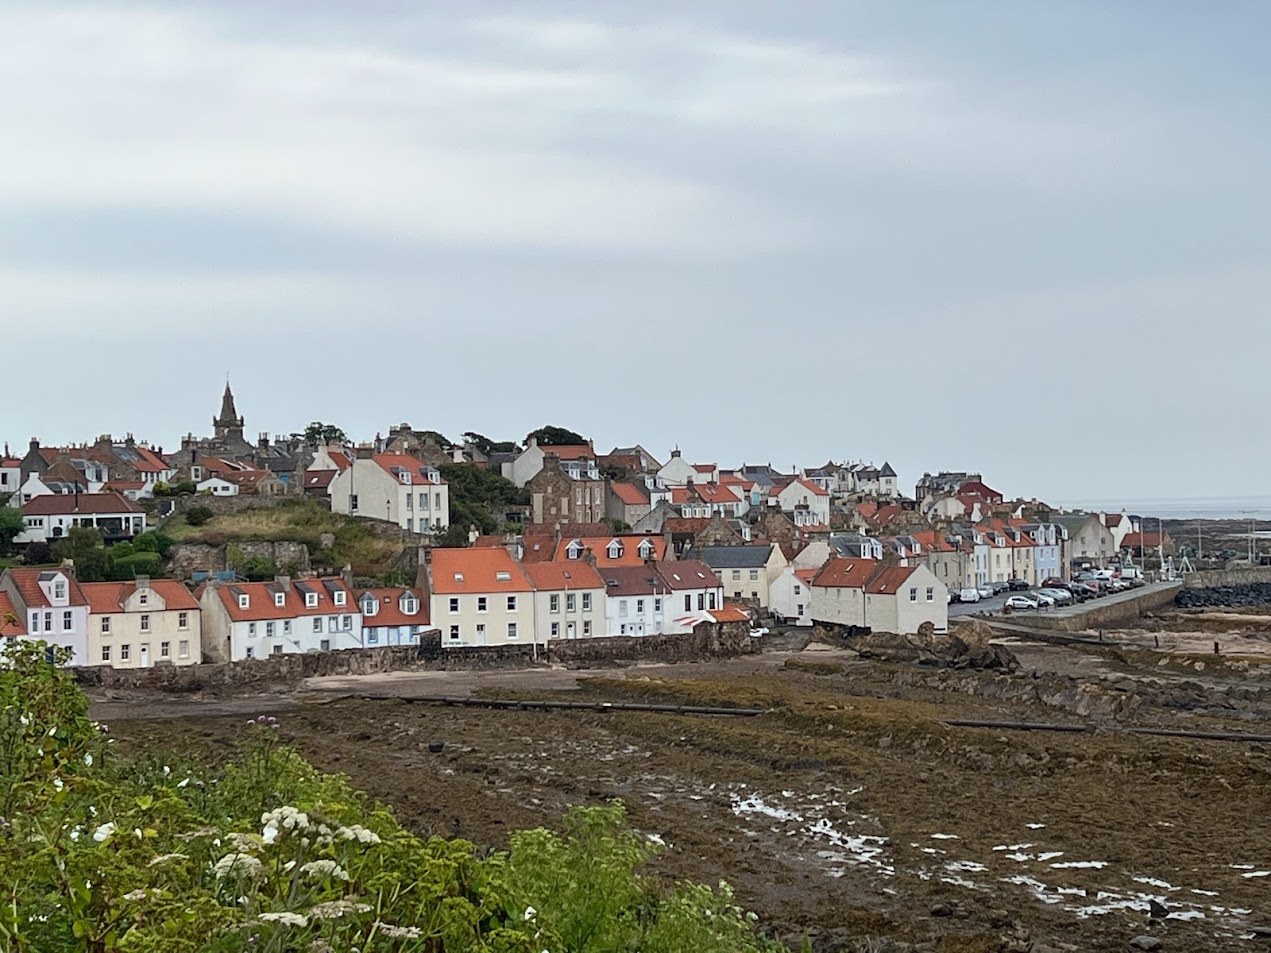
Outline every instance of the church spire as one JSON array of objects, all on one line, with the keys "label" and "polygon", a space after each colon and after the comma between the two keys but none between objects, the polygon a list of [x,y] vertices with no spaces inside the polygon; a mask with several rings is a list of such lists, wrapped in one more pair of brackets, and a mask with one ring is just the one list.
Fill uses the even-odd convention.
[{"label": "church spire", "polygon": [[219,438],[223,438],[233,435],[241,438],[245,420],[237,414],[234,398],[228,378],[227,379],[225,390],[223,394],[220,415],[213,419],[214,434]]}]

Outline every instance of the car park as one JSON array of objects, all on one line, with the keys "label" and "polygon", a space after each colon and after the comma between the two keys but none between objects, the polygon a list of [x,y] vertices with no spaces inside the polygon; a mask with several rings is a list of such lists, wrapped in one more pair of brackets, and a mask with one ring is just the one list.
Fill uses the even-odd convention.
[{"label": "car park", "polygon": [[979,590],[974,587],[967,587],[960,590],[959,595],[959,601],[963,603],[978,603],[981,598]]},{"label": "car park", "polygon": [[1057,588],[1047,588],[1039,590],[1039,594],[1047,596],[1051,598],[1058,604],[1062,605],[1071,604],[1074,600],[1072,594],[1065,589]]},{"label": "car park", "polygon": [[1040,604],[1034,596],[1017,593],[1007,597],[1004,604],[1004,608],[1016,611],[1027,610],[1034,610],[1038,609]]},{"label": "car park", "polygon": [[977,587],[977,591],[982,599],[992,598],[996,593],[996,592],[991,584],[985,584]]}]

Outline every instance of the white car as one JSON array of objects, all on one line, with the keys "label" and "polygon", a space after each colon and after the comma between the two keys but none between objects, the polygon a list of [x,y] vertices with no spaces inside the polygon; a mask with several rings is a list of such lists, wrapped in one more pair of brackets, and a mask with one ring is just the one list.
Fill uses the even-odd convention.
[{"label": "white car", "polygon": [[1034,597],[1039,603],[1041,607],[1046,608],[1053,607],[1057,604],[1055,598],[1039,590],[1032,593]]},{"label": "white car", "polygon": [[1019,594],[1009,595],[1005,602],[1003,607],[1013,610],[1035,610],[1039,608],[1039,602],[1033,597]]},{"label": "white car", "polygon": [[1065,605],[1073,602],[1073,597],[1071,593],[1065,590],[1050,588],[1039,590],[1039,592],[1052,598],[1059,604]]},{"label": "white car", "polygon": [[991,585],[985,584],[987,585],[981,585],[977,587],[977,591],[982,599],[986,599],[991,598],[995,595],[995,591]]},{"label": "white car", "polygon": [[960,602],[965,603],[979,603],[981,596],[977,588],[971,587],[960,589],[959,596]]}]

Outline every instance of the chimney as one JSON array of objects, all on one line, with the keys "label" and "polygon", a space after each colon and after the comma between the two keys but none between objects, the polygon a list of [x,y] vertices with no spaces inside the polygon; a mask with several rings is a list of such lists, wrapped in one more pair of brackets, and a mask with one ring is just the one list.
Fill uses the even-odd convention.
[{"label": "chimney", "polygon": [[670,453],[673,459],[681,457],[681,452],[679,449],[675,449]]},{"label": "chimney", "polygon": [[138,590],[151,588],[151,578],[147,575],[138,575],[135,579],[135,588]]},{"label": "chimney", "polygon": [[285,592],[290,592],[292,587],[292,581],[290,575],[275,575],[275,583]]},{"label": "chimney", "polygon": [[583,561],[594,568],[597,564],[597,560],[594,551],[589,547],[585,547],[583,553]]},{"label": "chimney", "polygon": [[375,453],[374,449],[370,444],[362,443],[357,446],[356,451],[356,459],[363,460],[372,459]]},{"label": "chimney", "polygon": [[425,608],[429,605],[432,590],[429,572],[429,566],[431,559],[431,548],[419,547],[419,559],[415,581],[415,587]]},{"label": "chimney", "polygon": [[39,452],[40,444],[38,438],[33,437],[30,438],[29,449],[32,452]]},{"label": "chimney", "polygon": [[340,575],[345,586],[349,589],[353,589],[353,576],[351,566],[347,562],[342,569]]}]

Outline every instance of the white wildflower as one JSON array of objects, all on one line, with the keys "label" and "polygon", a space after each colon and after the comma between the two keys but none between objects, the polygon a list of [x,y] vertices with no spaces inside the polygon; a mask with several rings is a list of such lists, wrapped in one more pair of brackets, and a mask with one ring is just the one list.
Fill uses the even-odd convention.
[{"label": "white wildflower", "polygon": [[277,839],[279,832],[278,828],[271,823],[263,829],[261,837],[264,844],[269,845],[273,844]]},{"label": "white wildflower", "polygon": [[143,889],[137,889],[123,896],[123,900],[134,901],[138,901],[146,899],[148,893]]},{"label": "white wildflower", "polygon": [[77,826],[70,831],[69,837],[72,842],[77,842],[81,834],[81,828]]},{"label": "white wildflower", "polygon": [[185,788],[189,783],[191,779],[187,777],[176,785],[179,789]]},{"label": "white wildflower", "polygon": [[84,765],[91,767],[93,764],[93,757],[91,753],[86,753],[84,756]]},{"label": "white wildflower", "polygon": [[333,860],[322,859],[309,862],[300,867],[301,874],[312,874],[315,878],[328,877],[345,881],[349,880],[349,874]]},{"label": "white wildflower", "polygon": [[375,924],[376,929],[385,936],[391,938],[403,938],[410,939],[422,937],[422,932],[419,928],[413,927],[405,927],[377,921]]},{"label": "white wildflower", "polygon": [[31,719],[25,714],[21,714],[19,717],[20,724],[25,727],[31,725]]},{"label": "white wildflower", "polygon": [[336,836],[340,837],[347,840],[355,840],[365,844],[381,844],[381,838],[376,833],[365,828],[359,825],[352,825],[347,827],[340,827],[336,832]]},{"label": "white wildflower", "polygon": [[289,860],[283,867],[284,872],[289,872],[296,867],[297,861],[293,860]]},{"label": "white wildflower", "polygon": [[254,835],[236,832],[226,835],[224,840],[228,846],[240,853],[251,853],[259,850],[261,840]]},{"label": "white wildflower", "polygon": [[47,731],[47,736],[52,737],[54,736],[57,730],[57,726],[53,726]]},{"label": "white wildflower", "polygon": [[289,912],[267,912],[259,915],[259,919],[263,921],[279,922],[289,925],[302,927],[307,925],[308,921],[306,917],[300,914]]},{"label": "white wildflower", "polygon": [[170,766],[164,765],[162,770],[165,777],[169,776],[171,772]]},{"label": "white wildflower", "polygon": [[336,919],[348,914],[353,914],[369,912],[373,909],[370,905],[347,900],[338,900],[317,904],[309,912],[309,916],[314,920]]},{"label": "white wildflower", "polygon": [[113,835],[116,829],[116,825],[110,821],[97,827],[93,835],[93,840],[99,843],[103,842]]},{"label": "white wildflower", "polygon": [[236,853],[230,853],[219,859],[213,866],[213,871],[218,880],[229,876],[253,876],[260,872],[263,866],[260,860],[250,854]]},{"label": "white wildflower", "polygon": [[134,828],[134,836],[139,840],[145,838],[142,829],[138,828]]},{"label": "white wildflower", "polygon": [[59,778],[55,778],[53,784],[56,790],[61,793],[65,786],[63,781]]},{"label": "white wildflower", "polygon": [[527,907],[524,913],[524,921],[530,921],[535,919],[537,912],[535,908],[532,905]]}]

